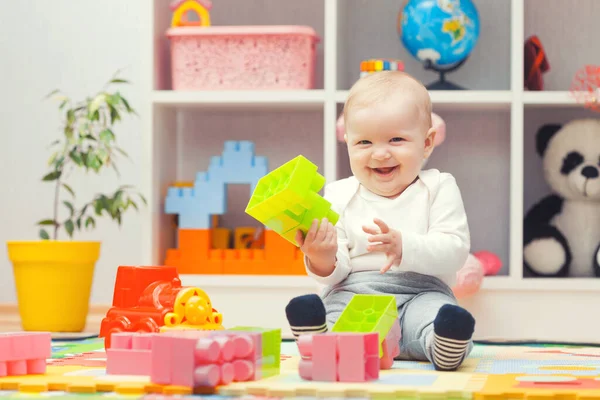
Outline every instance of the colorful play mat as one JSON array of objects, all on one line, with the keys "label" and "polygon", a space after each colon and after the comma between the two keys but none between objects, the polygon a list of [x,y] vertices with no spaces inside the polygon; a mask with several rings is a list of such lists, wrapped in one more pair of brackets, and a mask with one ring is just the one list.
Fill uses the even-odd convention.
[{"label": "colorful play mat", "polygon": [[436,399],[537,399],[600,399],[600,347],[555,345],[504,345],[476,344],[469,358],[458,372],[436,372],[429,363],[396,361],[392,370],[382,371],[379,381],[359,384],[310,382],[301,380],[297,373],[298,353],[295,342],[283,342],[281,350],[281,374],[261,381],[231,384],[217,389],[217,393],[192,394],[181,388],[160,388],[151,384],[146,376],[106,376],[103,342],[97,337],[78,341],[53,341],[53,350],[46,375],[0,378],[0,399],[51,398],[121,398],[125,399],[204,398],[217,400],[229,398],[257,399],[294,397],[306,399],[315,398]]}]

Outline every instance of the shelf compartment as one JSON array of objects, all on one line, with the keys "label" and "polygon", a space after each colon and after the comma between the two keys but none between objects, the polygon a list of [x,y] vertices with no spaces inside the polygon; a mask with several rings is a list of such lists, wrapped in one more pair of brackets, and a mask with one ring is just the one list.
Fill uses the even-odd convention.
[{"label": "shelf compartment", "polygon": [[[577,119],[597,118],[597,113],[592,111],[580,108],[574,108],[570,106],[559,107],[555,105],[551,107],[538,107],[526,109],[524,113],[523,158],[524,165],[523,176],[523,211],[524,217],[531,210],[534,205],[553,192],[550,186],[546,181],[543,160],[537,151],[536,142],[537,133],[542,126],[546,124],[558,124],[562,125],[570,121]],[[541,278],[535,277],[530,277],[525,270],[523,274],[526,280],[542,280]],[[598,161],[598,155],[596,154],[593,159],[586,160],[588,163],[597,165]],[[592,276],[586,279],[595,280],[600,283],[598,278]],[[592,272],[592,259],[590,259],[589,267]],[[580,281],[586,278],[578,279]],[[561,168],[560,164],[557,168]]]},{"label": "shelf compartment", "polygon": [[[294,4],[294,12],[290,12],[289,3],[284,1],[240,0],[221,0],[214,2],[210,12],[211,26],[266,26],[285,25],[308,26],[315,30],[320,39],[316,46],[315,89],[323,89],[324,51],[324,5],[323,0],[309,0]],[[167,30],[170,26],[172,13],[169,7],[171,0],[154,0],[154,56],[155,66],[154,89],[162,90],[171,89],[171,65],[170,42],[166,34]]]},{"label": "shelf compartment", "polygon": [[551,68],[542,75],[545,90],[553,90],[562,91],[569,90],[577,71],[587,64],[599,64],[597,55],[600,51],[600,45],[597,39],[598,25],[598,18],[600,14],[600,3],[596,0],[579,0],[575,2],[560,0],[524,0],[524,29],[525,39],[535,34],[540,40]]},{"label": "shelf compartment", "polygon": [[[287,112],[268,110],[253,110],[249,111],[181,109],[177,111],[167,108],[161,108],[158,114],[177,114],[176,120],[170,121],[172,128],[164,130],[164,134],[169,135],[172,150],[168,158],[164,156],[162,163],[169,171],[157,185],[161,186],[160,197],[154,201],[164,207],[167,188],[177,182],[190,185],[195,179],[198,172],[207,170],[211,157],[222,155],[225,141],[235,141],[248,140],[253,142],[255,156],[266,156],[268,161],[269,172],[300,154],[308,158],[323,170],[324,158],[322,130],[323,126],[323,111],[297,111]],[[232,230],[239,227],[258,227],[262,225],[244,212],[251,195],[249,184],[226,184],[226,213],[218,217],[219,227]],[[157,229],[165,238],[160,245],[159,262],[164,262],[167,249],[176,249],[180,247],[177,242],[178,234],[175,215],[169,215],[161,219]],[[161,165],[154,168],[161,169]]]},{"label": "shelf compartment", "polygon": [[[398,15],[405,2],[381,1],[375,6],[364,0],[338,0],[338,51],[337,88],[348,89],[359,78],[360,62],[366,59],[379,58],[399,59],[404,63],[406,71],[427,85],[438,80],[438,74],[424,69],[422,63],[412,57],[403,45],[396,29]],[[510,41],[511,1],[477,0],[476,4],[480,21],[480,32],[478,41],[473,52],[463,66],[456,71],[448,74],[446,80],[471,90],[508,90],[510,86]]]}]

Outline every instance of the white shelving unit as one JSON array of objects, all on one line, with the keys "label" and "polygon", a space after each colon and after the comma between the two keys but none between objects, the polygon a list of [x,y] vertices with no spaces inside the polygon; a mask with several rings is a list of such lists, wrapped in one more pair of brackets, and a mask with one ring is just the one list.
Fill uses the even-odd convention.
[{"label": "white shelving unit", "polygon": [[[460,302],[477,317],[476,338],[595,341],[600,324],[593,318],[576,316],[575,309],[592,306],[600,301],[600,279],[544,279],[524,278],[522,268],[522,224],[524,212],[548,192],[534,147],[535,132],[541,124],[592,115],[569,95],[570,80],[579,67],[596,62],[600,49],[596,37],[600,6],[597,0],[579,0],[576,8],[568,0],[474,0],[480,14],[481,28],[479,43],[467,63],[447,78],[469,89],[464,91],[431,91],[435,111],[447,121],[447,140],[433,155],[428,166],[454,173],[461,187],[470,222],[473,251],[490,250],[500,255],[504,265],[498,277],[486,277],[481,293]],[[318,48],[316,89],[307,91],[235,91],[177,92],[170,89],[169,43],[165,34],[171,19],[168,0],[152,0],[148,16],[150,24],[143,40],[148,44],[147,98],[146,183],[151,194],[144,240],[145,264],[161,264],[167,248],[176,247],[172,216],[164,216],[164,198],[168,185],[177,180],[192,180],[196,172],[207,168],[209,156],[220,154],[224,140],[254,140],[257,154],[268,156],[271,169],[301,153],[317,164],[328,182],[350,175],[345,146],[336,140],[335,124],[351,85],[357,78],[361,59],[380,57],[403,59],[406,70],[427,84],[437,77],[424,69],[403,48],[395,32],[396,16],[404,0],[246,0],[215,0],[211,17],[213,25],[310,25],[322,37]],[[197,285],[208,291],[216,307],[223,313],[226,325],[246,324],[281,327],[285,336],[289,334],[284,308],[291,297],[319,290],[315,283],[305,276],[184,276],[184,284]],[[532,92],[523,91],[523,44],[526,37],[537,33],[546,49],[552,68],[545,76],[546,91]],[[225,226],[255,223],[243,211],[250,195],[248,188],[229,188],[229,211],[221,220]]]}]

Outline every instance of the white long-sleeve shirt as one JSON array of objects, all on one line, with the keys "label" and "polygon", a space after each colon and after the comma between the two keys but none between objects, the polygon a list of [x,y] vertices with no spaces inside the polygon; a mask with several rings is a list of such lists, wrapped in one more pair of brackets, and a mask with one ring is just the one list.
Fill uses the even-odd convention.
[{"label": "white long-sleeve shirt", "polygon": [[391,269],[397,271],[411,271],[437,277],[452,287],[456,279],[456,272],[464,265],[470,250],[470,236],[467,219],[460,191],[453,176],[434,169],[421,171],[417,180],[395,199],[390,199],[376,195],[361,185],[354,176],[326,185],[324,198],[332,203],[332,209],[340,214],[340,218],[336,225],[338,240],[337,260],[334,271],[328,276],[322,277],[315,274],[308,268],[310,262],[305,256],[306,273],[320,283],[326,285],[334,285],[342,281],[350,274],[357,271],[374,270],[379,271],[386,263],[385,252],[367,252],[369,234],[363,232],[362,225],[369,225],[377,227],[372,220],[376,217],[384,221],[390,228],[401,232],[402,240],[402,258],[400,266]]}]

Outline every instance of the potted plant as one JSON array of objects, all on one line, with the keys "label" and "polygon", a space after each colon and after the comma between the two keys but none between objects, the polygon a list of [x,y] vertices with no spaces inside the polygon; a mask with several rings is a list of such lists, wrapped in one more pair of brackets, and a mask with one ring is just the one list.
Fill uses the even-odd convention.
[{"label": "potted plant", "polygon": [[28,241],[11,241],[7,243],[9,258],[13,265],[19,311],[24,330],[59,332],[81,332],[85,327],[95,266],[100,254],[100,241],[74,241],[75,232],[96,228],[97,219],[108,218],[121,225],[124,213],[131,208],[138,209],[138,203],[146,204],[146,198],[129,186],[120,186],[112,193],[95,195],[88,199],[79,199],[69,181],[72,173],[78,171],[99,174],[109,168],[114,169],[118,177],[117,159],[129,156],[118,146],[114,126],[126,115],[136,115],[135,111],[119,91],[109,90],[114,86],[129,82],[118,77],[118,71],[99,93],[79,101],[73,101],[57,89],[47,96],[58,100],[58,109],[62,116],[63,121],[61,138],[51,143],[52,153],[48,161],[49,169],[41,179],[55,187],[52,199],[52,216],[38,222],[40,240]]}]

